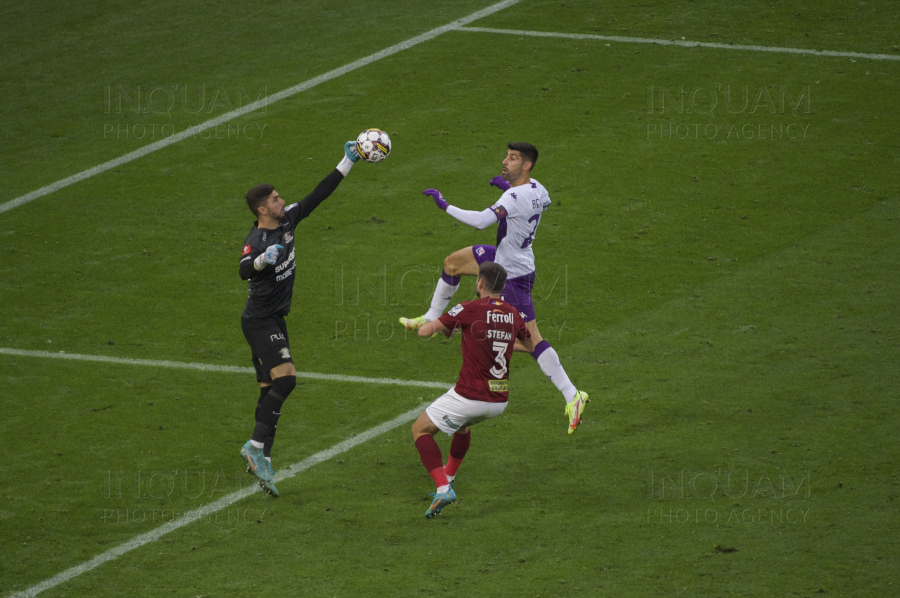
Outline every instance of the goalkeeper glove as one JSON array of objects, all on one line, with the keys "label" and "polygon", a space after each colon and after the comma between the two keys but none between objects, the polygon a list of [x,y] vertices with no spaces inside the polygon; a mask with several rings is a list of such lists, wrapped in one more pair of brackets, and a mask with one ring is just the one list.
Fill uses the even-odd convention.
[{"label": "goalkeeper glove", "polygon": [[494,186],[503,191],[507,190],[512,187],[509,182],[508,182],[500,176],[495,176],[489,183],[490,186]]},{"label": "goalkeeper glove", "polygon": [[261,272],[267,265],[273,265],[277,262],[279,253],[284,247],[280,245],[274,245],[270,246],[254,260],[254,269]]},{"label": "goalkeeper glove", "polygon": [[356,163],[360,159],[360,155],[358,153],[356,149],[356,141],[347,141],[344,146],[344,151],[346,156],[351,162]]},{"label": "goalkeeper glove", "polygon": [[449,205],[442,196],[441,192],[435,189],[427,189],[423,191],[423,195],[428,195],[432,197],[437,207],[445,211],[446,211]]}]

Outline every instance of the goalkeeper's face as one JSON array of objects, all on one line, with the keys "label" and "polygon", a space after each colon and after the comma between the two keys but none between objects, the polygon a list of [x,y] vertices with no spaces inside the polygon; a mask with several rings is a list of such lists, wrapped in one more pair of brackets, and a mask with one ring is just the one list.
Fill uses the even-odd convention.
[{"label": "goalkeeper's face", "polygon": [[263,205],[268,216],[273,219],[279,221],[283,220],[285,216],[285,202],[275,189],[268,197]]}]

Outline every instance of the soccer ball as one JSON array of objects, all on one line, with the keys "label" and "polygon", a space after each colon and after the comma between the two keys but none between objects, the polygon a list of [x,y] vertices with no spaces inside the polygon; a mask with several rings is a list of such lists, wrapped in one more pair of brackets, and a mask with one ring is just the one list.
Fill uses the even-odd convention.
[{"label": "soccer ball", "polygon": [[375,163],[383,161],[391,152],[391,142],[387,133],[379,129],[373,128],[364,131],[357,137],[356,144],[356,149],[359,155],[365,160],[371,163]]}]

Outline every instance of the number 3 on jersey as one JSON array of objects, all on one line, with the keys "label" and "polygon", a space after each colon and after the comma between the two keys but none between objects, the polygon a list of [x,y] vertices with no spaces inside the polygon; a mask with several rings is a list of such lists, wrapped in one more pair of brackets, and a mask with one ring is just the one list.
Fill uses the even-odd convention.
[{"label": "number 3 on jersey", "polygon": [[504,377],[508,370],[505,354],[507,349],[507,343],[499,341],[495,341],[492,346],[493,351],[496,353],[495,361],[496,365],[490,369],[490,374],[499,379]]},{"label": "number 3 on jersey", "polygon": [[521,246],[522,250],[532,244],[536,230],[539,224],[540,214],[537,214],[529,218],[528,222],[534,222],[534,227],[530,234],[523,242]]}]

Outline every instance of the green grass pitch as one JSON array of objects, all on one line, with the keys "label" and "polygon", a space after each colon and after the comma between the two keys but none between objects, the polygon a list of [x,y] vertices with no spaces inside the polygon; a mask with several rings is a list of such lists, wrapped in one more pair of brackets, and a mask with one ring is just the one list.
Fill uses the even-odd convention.
[{"label": "green grass pitch", "polygon": [[[493,230],[475,231],[438,212],[420,190],[437,186],[455,206],[482,210],[497,196],[486,182],[498,173],[507,140],[528,140],[542,151],[534,173],[555,201],[538,231],[536,305],[542,334],[555,346],[572,380],[592,397],[580,430],[567,437],[561,397],[528,355],[513,358],[510,406],[502,417],[474,428],[472,447],[458,477],[459,502],[432,521],[422,518],[432,486],[403,424],[299,472],[279,485],[279,500],[255,493],[40,592],[42,596],[522,596],[891,596],[898,592],[898,406],[900,347],[900,71],[897,10],[891,2],[614,2],[521,0],[468,26],[561,35],[452,30],[0,214],[0,439],[0,597],[13,596],[251,485],[237,452],[250,433],[257,390],[252,374],[225,370],[250,364],[238,320],[247,292],[237,273],[241,244],[253,221],[241,197],[252,184],[271,181],[287,200],[299,200],[340,160],[343,142],[373,125],[391,133],[394,153],[381,165],[358,164],[334,195],[298,228],[298,280],[288,324],[298,371],[452,384],[460,363],[458,340],[424,342],[403,332],[396,318],[422,314],[446,254],[463,246],[492,242]],[[491,6],[488,0],[315,2],[20,4],[0,6],[2,204]],[[276,469],[296,464],[419,407],[441,393],[435,388],[304,378],[286,405],[275,453]],[[840,56],[624,42],[592,35],[842,52]],[[122,363],[129,359],[201,364],[206,370]],[[55,359],[61,353],[111,358],[108,362]]]}]

